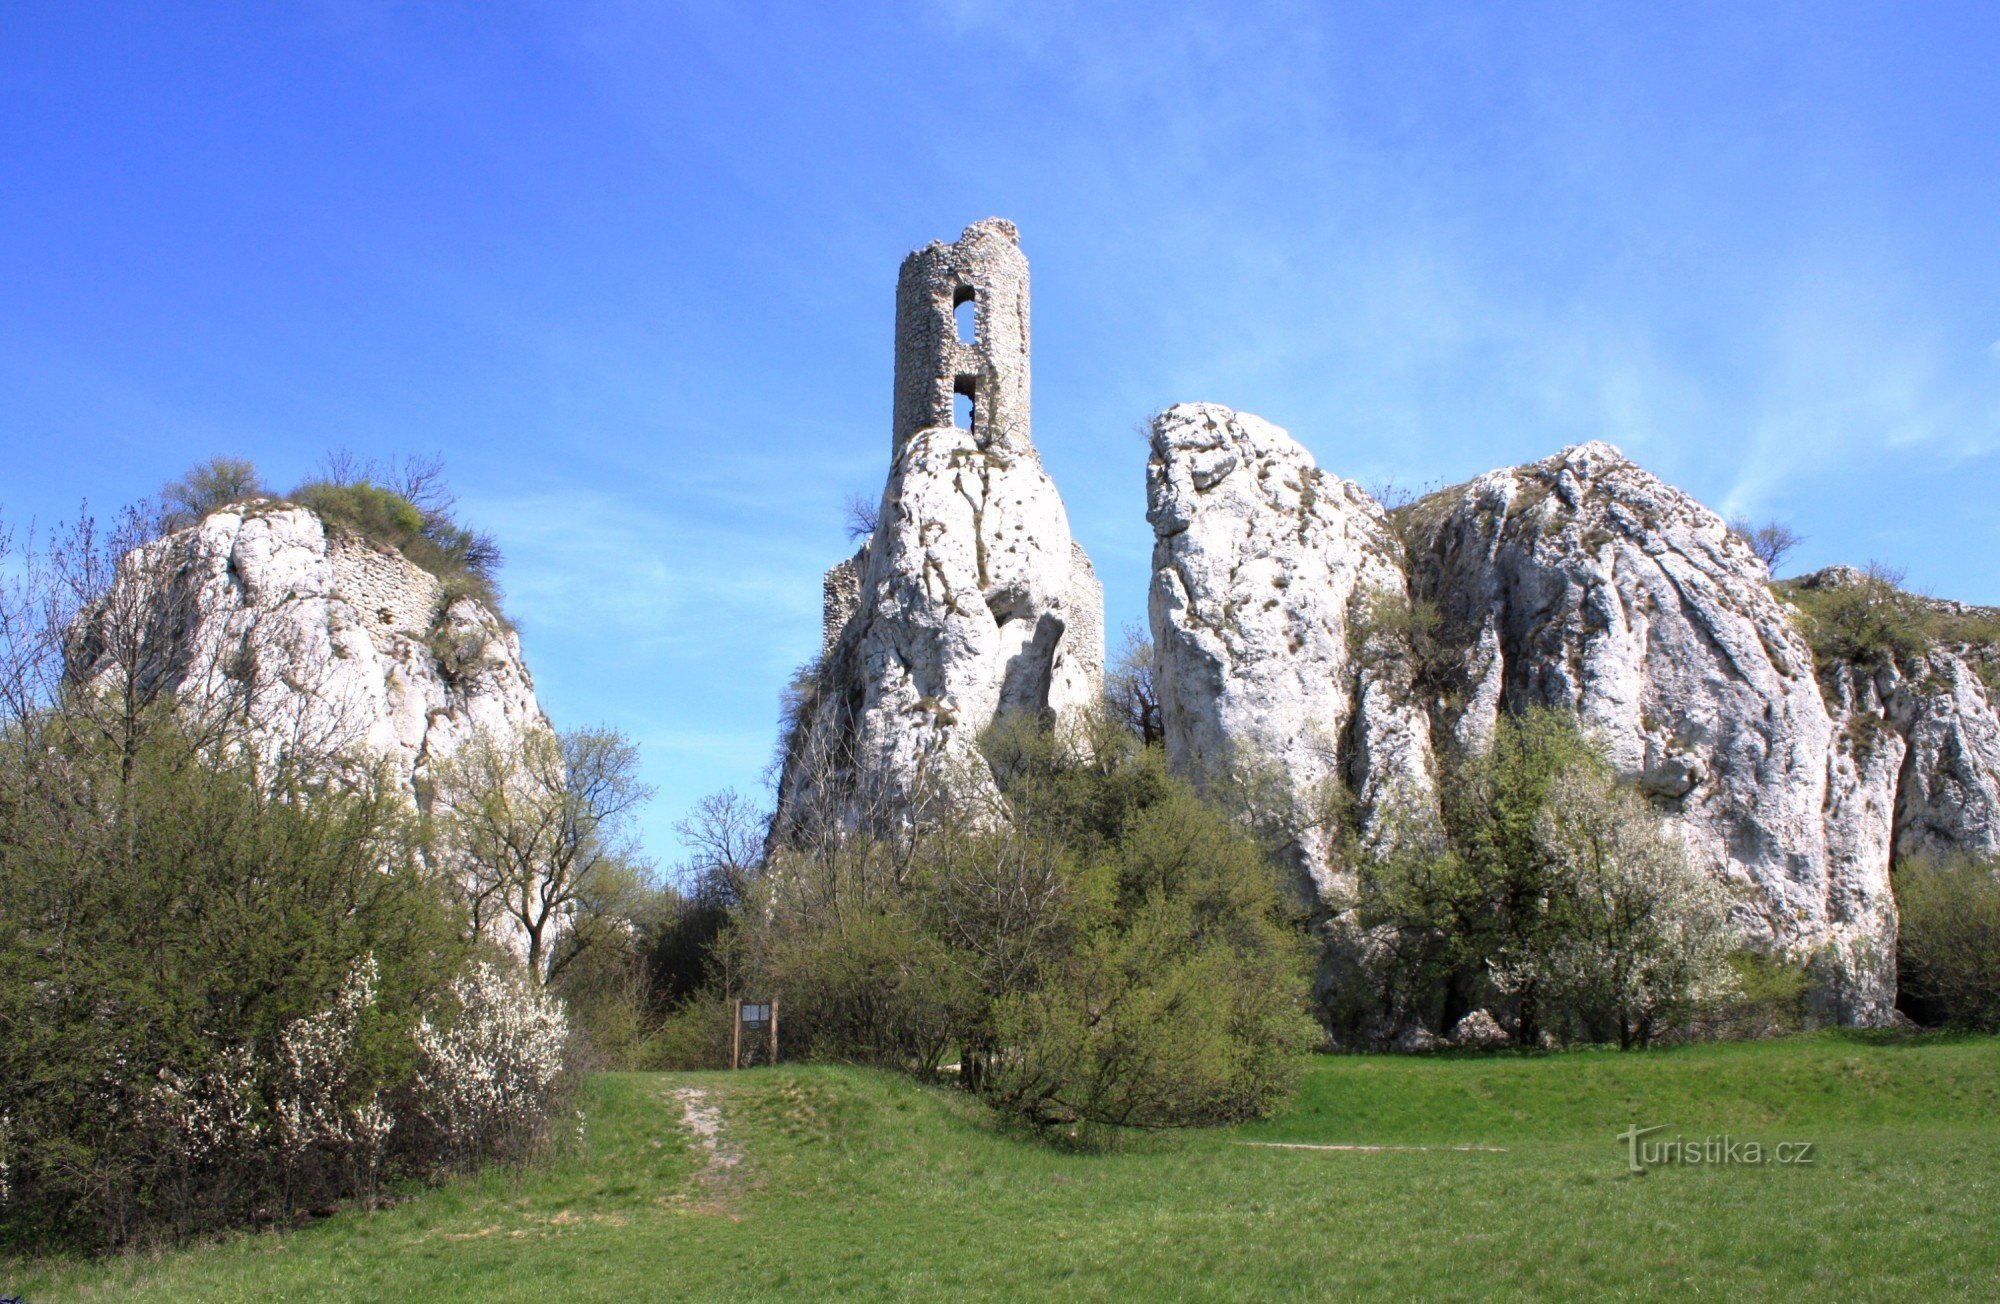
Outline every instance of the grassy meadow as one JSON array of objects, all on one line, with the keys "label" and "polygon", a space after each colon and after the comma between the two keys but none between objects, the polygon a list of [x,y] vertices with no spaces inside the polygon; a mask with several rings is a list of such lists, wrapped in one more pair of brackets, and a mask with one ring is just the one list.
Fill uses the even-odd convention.
[{"label": "grassy meadow", "polygon": [[[0,1263],[0,1289],[28,1299],[407,1300],[838,1298],[1240,1300],[1386,1295],[1448,1300],[1505,1297],[1990,1299],[2000,1263],[2000,1039],[1822,1034],[1773,1042],[1541,1056],[1317,1057],[1282,1115],[1241,1129],[1129,1136],[1093,1150],[1063,1149],[1004,1131],[962,1094],[863,1069],[808,1065],[730,1074],[605,1074],[587,1085],[583,1139],[543,1165],[414,1193],[394,1207],[173,1252],[87,1263]],[[1620,1132],[1633,1125],[1663,1127],[1651,1137],[1812,1144],[1811,1164],[1666,1165],[1632,1176]],[[712,1147],[686,1125],[689,1096],[719,1127]]]}]

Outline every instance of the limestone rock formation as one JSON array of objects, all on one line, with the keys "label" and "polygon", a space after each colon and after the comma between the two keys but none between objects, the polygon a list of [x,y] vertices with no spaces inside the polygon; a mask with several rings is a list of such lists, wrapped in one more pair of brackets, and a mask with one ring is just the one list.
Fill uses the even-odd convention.
[{"label": "limestone rock formation", "polygon": [[1494,472],[1413,505],[1408,514],[1414,593],[1438,608],[1447,644],[1467,650],[1437,716],[1438,727],[1461,745],[1479,745],[1500,711],[1532,704],[1573,708],[1608,750],[1611,761],[1674,818],[1698,856],[1747,891],[1741,921],[1754,941],[1799,953],[1819,951],[1869,1018],[1885,1017],[1893,998],[1894,910],[1883,859],[1845,827],[1837,837],[1843,854],[1830,855],[1827,822],[1835,731],[1814,676],[1813,653],[1769,585],[1768,570],[1714,513],[1626,460],[1611,446],[1592,442],[1532,465]]},{"label": "limestone rock formation", "polygon": [[2000,854],[2000,718],[1990,670],[1983,674],[1968,651],[1941,649],[1929,653],[1896,694],[1889,718],[1909,747],[1897,803],[1897,854],[1968,852],[1983,855]]},{"label": "limestone rock formation", "polygon": [[1837,768],[1835,787],[1843,801],[1863,803],[1870,814],[1852,821],[1870,828],[1872,840],[1902,856],[1957,853],[2000,854],[2000,643],[2000,611],[1883,589],[1884,580],[1838,565],[1787,583],[1786,590],[1800,599],[1849,591],[1889,605],[1888,620],[1920,627],[1911,632],[1911,647],[1882,650],[1861,665],[1836,646],[1819,669],[1845,765]]},{"label": "limestone rock formation", "polygon": [[232,506],[127,554],[106,597],[79,622],[68,657],[72,672],[103,685],[129,674],[172,692],[185,712],[237,712],[260,752],[364,767],[383,762],[393,780],[415,796],[432,760],[447,754],[477,730],[502,738],[545,723],[515,635],[484,605],[467,597],[447,602],[439,581],[423,569],[302,508],[265,500]]},{"label": "limestone rock formation", "polygon": [[1336,783],[1357,797],[1364,824],[1396,800],[1426,802],[1434,785],[1427,720],[1411,689],[1408,665],[1369,631],[1383,610],[1409,605],[1399,546],[1381,507],[1356,486],[1321,471],[1284,430],[1211,403],[1169,408],[1152,422],[1147,514],[1155,532],[1150,619],[1166,749],[1175,768],[1204,782],[1230,766],[1267,766],[1282,779],[1299,817],[1293,830],[1298,864],[1324,899],[1337,893],[1339,873],[1323,812]]},{"label": "limestone rock formation", "polygon": [[[773,834],[781,839],[822,818],[843,824],[920,818],[927,783],[948,771],[977,774],[976,739],[1002,712],[1021,711],[1062,718],[1092,705],[1100,695],[1104,660],[1101,590],[1029,437],[1027,268],[1012,224],[992,219],[974,225],[954,244],[933,243],[904,260],[898,287],[895,430],[891,468],[873,533],[857,554],[825,577],[824,653],[793,713]],[[960,338],[953,312],[972,304],[972,338]],[[965,424],[954,424],[953,404],[968,399]]]},{"label": "limestone rock formation", "polygon": [[1993,712],[1992,671],[1972,648],[1939,645],[1917,664],[1872,671],[1820,665],[1761,561],[1711,512],[1601,444],[1584,444],[1536,464],[1493,472],[1387,515],[1357,488],[1318,471],[1301,448],[1265,422],[1208,405],[1184,405],[1157,418],[1147,484],[1156,539],[1151,600],[1156,680],[1170,761],[1198,778],[1233,759],[1270,764],[1292,787],[1298,848],[1328,910],[1340,908],[1339,875],[1309,797],[1335,778],[1355,794],[1364,831],[1392,795],[1417,810],[1432,789],[1433,749],[1482,747],[1502,712],[1538,705],[1574,709],[1624,773],[1680,828],[1699,859],[1740,890],[1740,920],[1749,941],[1813,961],[1842,1021],[1879,1024],[1892,1014],[1896,922],[1889,865],[1916,849],[1991,851],[2000,825],[2000,721]]}]

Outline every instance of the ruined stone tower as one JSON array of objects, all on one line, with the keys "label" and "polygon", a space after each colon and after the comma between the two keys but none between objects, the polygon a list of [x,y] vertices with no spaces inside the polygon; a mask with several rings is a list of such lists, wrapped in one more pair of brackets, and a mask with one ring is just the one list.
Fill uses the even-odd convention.
[{"label": "ruined stone tower", "polygon": [[[989,218],[967,228],[956,244],[933,243],[907,256],[900,269],[897,298],[893,445],[899,453],[911,435],[923,429],[964,425],[979,446],[1024,449],[1030,446],[1030,398],[1028,268],[1012,222]],[[954,411],[957,398],[968,399],[969,424]]]},{"label": "ruined stone tower", "polygon": [[1100,696],[1105,655],[1101,589],[1087,556],[1071,537],[1062,501],[1041,466],[1030,436],[1028,267],[1012,222],[991,218],[969,226],[955,243],[935,242],[906,256],[898,277],[891,465],[872,536],[824,577],[823,656],[806,681],[786,752],[774,838],[783,839],[827,818],[849,824],[915,819],[926,777],[978,763],[977,737],[999,714],[1022,711],[1060,722],[1090,708]]}]

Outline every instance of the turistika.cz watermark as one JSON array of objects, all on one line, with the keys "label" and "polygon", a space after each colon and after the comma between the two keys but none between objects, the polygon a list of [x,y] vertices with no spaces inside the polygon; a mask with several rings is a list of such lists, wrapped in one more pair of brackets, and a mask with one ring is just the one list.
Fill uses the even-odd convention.
[{"label": "turistika.cz watermark", "polygon": [[1776,1166],[1799,1167],[1812,1166],[1816,1159],[1816,1143],[1808,1141],[1766,1142],[1736,1138],[1726,1134],[1692,1138],[1683,1136],[1653,1137],[1667,1128],[1664,1124],[1641,1128],[1634,1125],[1617,1136],[1625,1149],[1628,1172],[1642,1175],[1651,1168],[1673,1166]]}]

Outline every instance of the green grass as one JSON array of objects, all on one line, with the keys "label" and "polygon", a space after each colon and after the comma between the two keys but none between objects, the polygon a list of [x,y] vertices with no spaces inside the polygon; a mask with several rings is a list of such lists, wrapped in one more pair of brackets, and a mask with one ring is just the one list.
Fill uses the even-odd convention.
[{"label": "green grass", "polygon": [[[0,1285],[30,1299],[393,1300],[708,1298],[1327,1298],[1362,1294],[1465,1299],[1520,1296],[1940,1299],[1989,1295],[2000,1273],[1994,1230],[2000,1186],[2000,1039],[1818,1035],[1780,1042],[1538,1057],[1315,1059],[1292,1109],[1242,1130],[1135,1137],[1101,1153],[1068,1153],[997,1130],[971,1100],[877,1072],[820,1066],[724,1074],[606,1075],[590,1083],[586,1144],[530,1174],[458,1183],[373,1215],[350,1212],[286,1234],[244,1235],[219,1246],[92,1264],[0,1267]],[[1666,1168],[1631,1177],[1615,1134],[1634,1121],[1686,1135],[1816,1143],[1813,1166]],[[689,1085],[709,1091],[742,1162],[707,1179],[670,1092]],[[1248,1146],[1246,1141],[1417,1146],[1484,1145],[1504,1150],[1319,1151]]]}]

